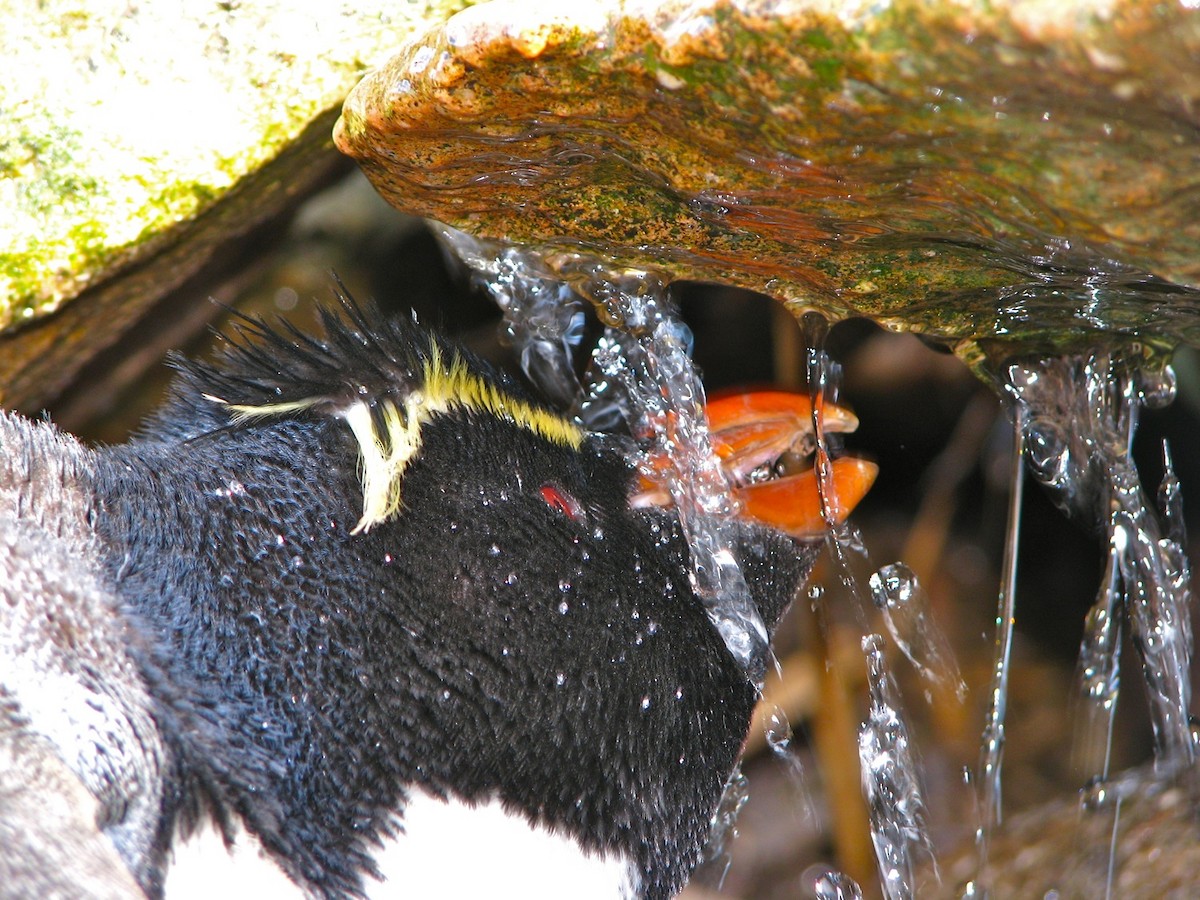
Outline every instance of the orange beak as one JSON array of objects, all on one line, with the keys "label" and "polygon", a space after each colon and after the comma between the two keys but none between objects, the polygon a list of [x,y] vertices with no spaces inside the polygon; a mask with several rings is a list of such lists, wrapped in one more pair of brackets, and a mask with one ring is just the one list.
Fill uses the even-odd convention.
[{"label": "orange beak", "polygon": [[[770,471],[784,455],[809,456],[815,451],[811,402],[807,395],[782,391],[762,391],[729,395],[710,401],[706,407],[712,444],[742,508],[741,515],[799,538],[821,537],[826,528],[817,475],[811,468],[781,477],[772,477]],[[842,522],[872,486],[879,469],[874,463],[852,457],[833,459],[826,499],[834,522]],[[652,458],[643,473],[639,493],[634,499],[634,506],[665,505],[671,501],[665,483],[666,459]],[[826,402],[822,411],[825,432],[851,433],[858,426],[857,418],[849,411]]]}]

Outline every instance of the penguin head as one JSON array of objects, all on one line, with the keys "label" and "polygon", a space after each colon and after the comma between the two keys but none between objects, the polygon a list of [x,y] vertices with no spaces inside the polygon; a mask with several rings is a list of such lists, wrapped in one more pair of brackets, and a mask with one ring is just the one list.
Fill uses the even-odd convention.
[{"label": "penguin head", "polygon": [[[321,894],[356,893],[373,869],[372,844],[402,827],[405,799],[414,789],[473,802],[496,800],[538,825],[568,834],[588,852],[628,859],[642,897],[666,897],[678,890],[699,861],[714,811],[746,736],[757,692],[714,629],[691,584],[688,547],[674,509],[645,501],[647,491],[622,438],[590,433],[531,398],[515,382],[433,334],[344,300],[345,318],[325,312],[323,339],[247,322],[218,365],[185,363],[172,401],[120,458],[123,472],[105,525],[126,597],[164,637],[163,664],[179,695],[195,695],[203,725],[178,738],[184,756],[210,768],[209,781],[224,782],[225,799],[296,879]],[[729,533],[753,601],[771,631],[810,570],[818,545],[746,518]]]}]

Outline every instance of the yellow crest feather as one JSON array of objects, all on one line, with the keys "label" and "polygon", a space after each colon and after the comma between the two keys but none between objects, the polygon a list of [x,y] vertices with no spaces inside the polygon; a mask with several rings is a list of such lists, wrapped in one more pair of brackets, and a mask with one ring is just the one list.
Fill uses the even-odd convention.
[{"label": "yellow crest feather", "polygon": [[[336,412],[348,425],[359,448],[359,472],[363,495],[363,514],[351,533],[361,533],[397,515],[402,507],[401,485],[407,465],[420,451],[423,426],[435,416],[456,409],[478,412],[508,421],[554,443],[578,449],[584,439],[584,431],[573,423],[542,408],[509,395],[489,381],[471,371],[464,359],[453,351],[447,362],[437,341],[430,340],[428,357],[423,361],[421,386],[411,391],[399,402],[389,397],[358,400]],[[210,393],[205,398],[226,405],[237,423],[301,412],[330,402],[326,396],[257,405],[230,403]]]}]

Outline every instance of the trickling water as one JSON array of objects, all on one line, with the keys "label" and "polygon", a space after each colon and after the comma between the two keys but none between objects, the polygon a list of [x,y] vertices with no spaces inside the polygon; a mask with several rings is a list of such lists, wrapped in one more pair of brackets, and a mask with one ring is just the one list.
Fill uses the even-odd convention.
[{"label": "trickling water", "polygon": [[786,767],[797,795],[797,813],[799,820],[816,824],[819,820],[808,786],[808,782],[799,752],[793,745],[794,735],[791,724],[782,708],[775,704],[766,717],[765,734],[767,743],[773,753]]},{"label": "trickling water", "polygon": [[536,249],[480,238],[439,223],[434,231],[445,246],[472,270],[503,311],[507,338],[517,350],[524,373],[563,409],[576,406],[582,392],[573,364],[573,351],[581,342],[585,317],[581,298],[558,276],[548,271]]},{"label": "trickling water", "polygon": [[838,508],[834,491],[831,455],[823,425],[825,402],[835,402],[841,373],[830,360],[823,344],[829,325],[823,317],[810,312],[801,321],[807,344],[807,368],[815,444],[815,461],[822,515],[826,523],[826,541],[841,581],[852,600],[863,636],[862,646],[866,661],[871,709],[859,730],[860,775],[868,808],[872,839],[884,894],[890,900],[915,897],[915,857],[919,852],[929,856],[936,876],[936,861],[927,829],[918,772],[900,701],[898,687],[888,669],[881,637],[868,628],[866,596],[855,574],[852,558],[867,559],[867,551],[858,530],[845,522],[837,523],[832,511]]},{"label": "trickling water", "polygon": [[666,481],[691,552],[691,582],[708,615],[729,650],[760,690],[771,658],[768,635],[733,552],[736,501],[711,445],[703,412],[704,391],[691,357],[691,332],[675,317],[662,282],[647,272],[603,270],[580,284],[581,291],[601,305],[612,325],[593,356],[596,369],[607,381],[620,383],[631,404],[634,432],[647,441],[649,452],[670,461]]},{"label": "trickling water", "polygon": [[710,822],[710,835],[705,847],[705,862],[709,864],[720,863],[722,867],[718,888],[723,884],[732,860],[729,850],[729,842],[737,836],[736,823],[739,813],[749,798],[749,789],[748,780],[742,772],[739,762],[732,771],[724,787],[719,804]]},{"label": "trickling water", "polygon": [[998,599],[993,670],[987,717],[981,740],[979,779],[981,794],[981,818],[976,835],[979,863],[978,882],[971,886],[969,896],[978,896],[987,891],[990,840],[993,830],[1002,822],[1002,770],[1011,652],[1015,622],[1015,599],[1018,551],[1024,479],[1023,453],[1025,444],[1024,409],[1017,407],[1015,411],[1014,446],[1012,455],[1008,517],[1001,586]]},{"label": "trickling water", "polygon": [[1110,546],[1098,598],[1086,617],[1076,675],[1081,703],[1073,752],[1075,769],[1082,782],[1096,776],[1107,779],[1110,769],[1113,729],[1120,688],[1121,624],[1118,562]]},{"label": "trickling water", "polygon": [[[1149,512],[1128,451],[1139,405],[1161,404],[1173,394],[1170,377],[1146,378],[1104,355],[1084,359],[1052,360],[1010,367],[1006,386],[1015,403],[1016,433],[1010,530],[997,623],[995,670],[981,754],[980,879],[970,891],[987,893],[987,840],[1001,817],[1001,774],[1023,457],[1064,509],[1106,530],[1110,562],[1098,601],[1090,616],[1079,665],[1086,708],[1083,745],[1101,750],[1084,764],[1104,781],[1118,692],[1121,603],[1129,617],[1151,699],[1159,759],[1173,766],[1191,761],[1195,752],[1187,712],[1190,629],[1179,488],[1167,454],[1158,517]],[[482,241],[445,229],[442,238],[483,274],[500,304],[527,373],[552,396],[573,407],[590,427],[610,428],[623,419],[643,443],[643,452],[671,462],[668,484],[693,556],[692,585],[730,651],[760,688],[771,657],[767,637],[731,549],[730,529],[737,511],[704,427],[703,391],[690,358],[690,333],[674,316],[662,280],[645,271],[620,269],[581,255],[544,266],[537,253]],[[886,666],[881,637],[868,628],[867,605],[852,564],[867,557],[857,530],[833,520],[831,452],[823,430],[824,403],[833,401],[838,377],[823,349],[826,321],[812,315],[805,317],[817,470],[832,555],[862,625],[872,707],[859,733],[863,786],[871,811],[872,837],[887,897],[913,896],[915,856],[933,851],[924,823],[923,803],[897,688]],[[907,567],[896,563],[871,576],[871,594],[892,638],[925,679],[962,693],[963,686],[945,640],[931,622],[926,598]],[[570,351],[579,341],[581,312],[576,291],[594,301],[609,327],[593,353],[592,380],[586,395],[575,377]],[[726,833],[746,797],[745,779],[737,772],[713,822],[715,854],[725,855]],[[789,724],[777,709],[767,728],[768,743],[796,769]],[[856,896],[857,885],[831,872],[820,896]]]},{"label": "trickling water", "polygon": [[1174,396],[1174,377],[1168,366],[1156,372],[1139,371],[1135,362],[1114,353],[1097,353],[1013,364],[1008,371],[1009,390],[1020,409],[1026,409],[1032,471],[1064,510],[1105,534],[1109,559],[1097,601],[1090,614],[1080,659],[1081,691],[1085,708],[1083,740],[1102,742],[1102,752],[1083,748],[1096,776],[1107,776],[1113,718],[1119,691],[1119,609],[1124,609],[1141,662],[1143,679],[1149,697],[1158,764],[1168,769],[1192,763],[1195,752],[1189,728],[1191,630],[1189,570],[1184,548],[1179,492],[1169,453],[1165,452],[1165,477],[1158,493],[1158,516],[1142,488],[1130,451],[1140,406],[1161,406]]},{"label": "trickling water", "polygon": [[[869,584],[876,607],[881,611],[890,637],[924,679],[945,690],[952,691],[960,702],[965,700],[967,691],[948,641],[933,619],[928,597],[913,571],[903,563],[898,562],[879,569],[870,578]],[[927,700],[932,701],[932,695],[927,693]]]},{"label": "trickling water", "polygon": [[871,633],[863,638],[862,647],[867,660],[870,707],[868,715],[859,732],[859,754],[864,794],[867,800],[872,834],[884,895],[891,900],[916,896],[914,851],[921,850],[934,858],[926,827],[924,807],[907,727],[892,700],[899,692],[885,665],[882,636]]}]

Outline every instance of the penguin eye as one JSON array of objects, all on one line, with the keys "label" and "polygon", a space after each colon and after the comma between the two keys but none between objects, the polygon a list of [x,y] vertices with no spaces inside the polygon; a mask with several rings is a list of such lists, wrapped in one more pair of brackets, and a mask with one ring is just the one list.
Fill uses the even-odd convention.
[{"label": "penguin eye", "polygon": [[584,518],[584,510],[577,500],[567,492],[552,484],[548,483],[541,487],[539,493],[546,503],[553,509],[560,512],[575,522],[582,522]]}]

